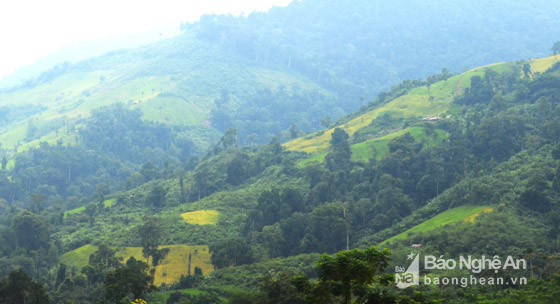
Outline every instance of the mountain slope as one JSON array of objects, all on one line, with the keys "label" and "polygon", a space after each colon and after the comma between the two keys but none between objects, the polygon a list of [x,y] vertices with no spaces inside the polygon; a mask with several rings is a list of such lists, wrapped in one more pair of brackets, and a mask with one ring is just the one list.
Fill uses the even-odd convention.
[{"label": "mountain slope", "polygon": [[[331,136],[335,128],[341,128],[351,136],[370,125],[379,117],[387,113],[395,118],[419,120],[426,117],[438,117],[444,120],[447,115],[456,115],[460,110],[458,106],[453,104],[455,97],[460,96],[466,88],[470,88],[470,81],[473,76],[483,76],[486,70],[491,70],[503,73],[513,68],[514,64],[510,63],[496,63],[484,67],[476,68],[472,70],[432,84],[425,83],[425,86],[417,86],[404,94],[379,106],[369,106],[373,109],[354,117],[350,117],[335,127],[295,139],[284,144],[287,149],[295,151],[301,151],[316,154],[324,153],[328,147]],[[541,73],[560,61],[555,55],[545,58],[532,60],[528,62],[533,73]],[[367,141],[375,140],[371,138]]]}]

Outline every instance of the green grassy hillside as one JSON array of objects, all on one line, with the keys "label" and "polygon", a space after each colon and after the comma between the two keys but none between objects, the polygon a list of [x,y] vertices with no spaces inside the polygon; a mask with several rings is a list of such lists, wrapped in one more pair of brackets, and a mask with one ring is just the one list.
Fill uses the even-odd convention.
[{"label": "green grassy hillside", "polygon": [[[128,108],[142,110],[143,119],[180,127],[197,126],[211,128],[212,110],[227,107],[226,112],[240,111],[249,100],[257,98],[263,92],[274,92],[283,90],[297,96],[314,94],[322,100],[333,94],[308,78],[290,70],[248,61],[238,56],[227,56],[218,49],[209,50],[206,44],[190,34],[186,33],[178,37],[166,40],[151,46],[111,53],[72,65],[54,68],[52,73],[33,83],[0,91],[0,106],[31,105],[41,106],[41,111],[0,126],[0,141],[2,148],[11,151],[16,148],[21,151],[38,146],[42,140],[54,145],[60,140],[66,145],[79,144],[79,134],[68,128],[79,126],[81,120],[89,116],[93,109],[117,103],[124,103]],[[31,123],[41,131],[29,138],[27,130]],[[228,99],[226,104],[216,105],[215,100],[222,98],[225,91]],[[203,151],[211,144],[208,138],[202,138]],[[266,142],[268,138],[258,138],[259,141]],[[252,133],[250,126],[246,133]],[[199,133],[190,137],[202,136]]]},{"label": "green grassy hillside", "polygon": [[[436,130],[434,136],[429,136],[424,132],[424,128],[416,126],[397,131],[391,134],[365,141],[357,144],[351,145],[352,155],[352,161],[366,162],[370,159],[374,158],[379,160],[389,152],[388,143],[393,139],[403,135],[407,132],[411,134],[414,139],[420,142],[424,142],[428,146],[434,146],[441,142],[448,134],[442,130]],[[321,162],[324,160],[327,153],[316,154],[298,163],[299,166],[304,166],[312,162]]]},{"label": "green grassy hillside", "polygon": [[447,210],[420,224],[386,240],[379,244],[379,246],[385,246],[396,240],[406,239],[411,234],[430,231],[436,228],[444,226],[448,224],[464,222],[474,222],[477,216],[483,212],[492,212],[493,208],[489,206],[462,206]]}]

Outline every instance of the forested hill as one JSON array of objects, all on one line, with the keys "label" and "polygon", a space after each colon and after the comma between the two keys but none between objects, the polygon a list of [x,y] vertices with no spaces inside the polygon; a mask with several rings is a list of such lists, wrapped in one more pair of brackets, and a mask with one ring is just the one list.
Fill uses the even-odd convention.
[{"label": "forested hill", "polygon": [[[7,153],[17,147],[23,150],[44,140],[53,144],[60,140],[65,144],[73,144],[73,139],[65,135],[64,125],[79,125],[92,109],[118,102],[124,103],[126,107],[141,110],[144,119],[187,128],[179,131],[195,143],[197,153],[202,154],[228,127],[236,127],[242,144],[264,143],[274,136],[285,140],[320,128],[322,119],[330,117],[332,121],[368,102],[379,92],[387,89],[405,79],[424,78],[445,68],[457,72],[498,61],[540,57],[547,55],[560,26],[560,5],[553,1],[539,1],[512,3],[503,0],[497,1],[353,1],[351,5],[341,0],[303,0],[282,8],[274,8],[266,13],[255,13],[246,17],[218,16],[203,16],[199,22],[183,25],[183,34],[156,44],[129,50],[123,50],[73,64],[61,64],[20,86],[0,92],[0,105],[7,116],[0,118],[0,141]],[[31,122],[43,131],[26,137],[26,130]]]},{"label": "forested hill", "polygon": [[[0,244],[3,281],[0,287],[31,277],[46,291],[55,301],[70,299],[76,303],[146,299],[151,303],[330,303],[347,296],[360,303],[375,303],[380,299],[387,303],[554,303],[559,294],[560,210],[560,98],[560,59],[553,56],[535,60],[493,64],[457,75],[441,74],[432,76],[432,81],[404,81],[370,106],[341,119],[334,127],[287,143],[288,150],[276,138],[259,148],[239,145],[233,128],[226,132],[213,154],[192,165],[158,167],[148,163],[128,180],[126,190],[109,192],[106,185],[99,185],[95,197],[64,208],[51,202],[61,198],[44,195],[49,186],[41,185],[27,203],[1,200]],[[395,266],[405,263],[413,244],[422,244],[412,249],[424,255],[455,257],[462,255],[510,256],[530,261],[532,267],[504,274],[507,278],[520,276],[530,279],[526,286],[422,286],[401,291],[392,283]],[[332,283],[324,284],[327,273],[320,269],[339,262],[337,272],[353,276],[369,257],[367,278],[376,280],[373,286],[369,280],[354,283],[356,288],[342,287],[344,278],[332,277]],[[88,129],[104,132],[108,131],[94,122],[113,119],[111,115],[126,117],[134,124],[139,122],[138,113],[118,108],[95,113]],[[22,170],[30,175],[4,179],[4,189],[29,184],[36,166]],[[162,136],[160,125],[145,125],[145,132],[161,138],[160,149],[175,145],[173,136]],[[135,146],[121,150],[110,141],[103,141],[99,148],[113,153],[137,153]],[[429,277],[463,276],[465,272],[428,272]],[[310,154],[292,145],[301,141],[309,144]],[[370,245],[388,246],[392,252],[370,249]],[[78,184],[68,188],[73,191],[86,186]],[[47,182],[58,176],[46,173]],[[484,271],[476,277],[495,275]],[[325,133],[330,140],[322,148]],[[138,136],[129,129],[131,138]],[[99,173],[104,171],[101,159]]]}]

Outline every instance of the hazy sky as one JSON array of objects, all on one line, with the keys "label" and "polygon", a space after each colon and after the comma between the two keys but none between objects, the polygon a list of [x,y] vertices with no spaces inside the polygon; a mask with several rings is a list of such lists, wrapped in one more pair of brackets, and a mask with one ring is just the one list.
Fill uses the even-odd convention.
[{"label": "hazy sky", "polygon": [[63,47],[77,42],[146,31],[151,29],[174,25],[179,26],[181,22],[196,20],[200,15],[211,13],[225,14],[229,13],[237,15],[243,13],[247,14],[255,10],[264,11],[275,5],[282,6],[289,4],[292,0],[199,0],[195,1],[187,0],[180,1],[174,0],[87,0],[4,0],[0,5],[0,78],[10,73],[16,68],[21,65],[31,64],[38,59]]}]

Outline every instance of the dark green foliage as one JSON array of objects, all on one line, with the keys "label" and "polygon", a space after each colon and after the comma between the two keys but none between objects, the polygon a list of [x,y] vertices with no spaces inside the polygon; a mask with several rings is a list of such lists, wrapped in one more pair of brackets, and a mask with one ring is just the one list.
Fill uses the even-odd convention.
[{"label": "dark green foliage", "polygon": [[49,299],[42,284],[36,283],[21,269],[17,271],[13,271],[6,277],[5,277],[0,280],[0,302],[8,304],[45,304],[49,303]]},{"label": "dark green foliage", "polygon": [[48,227],[41,217],[26,210],[21,210],[13,219],[12,227],[16,237],[18,246],[24,248],[29,251],[31,250],[46,249],[49,239]]},{"label": "dark green foliage", "polygon": [[260,304],[304,304],[305,303],[303,296],[299,294],[291,279],[293,276],[285,272],[276,273],[278,274],[268,272],[261,279],[259,289],[262,295],[257,297],[253,303]]},{"label": "dark green foliage", "polygon": [[180,276],[179,281],[171,285],[171,289],[175,290],[182,289],[188,289],[200,285],[204,278],[202,274],[202,270],[198,267],[195,267],[195,274],[193,275],[186,275],[188,276],[182,275]]},{"label": "dark green foliage", "polygon": [[157,184],[152,187],[152,188],[146,198],[146,206],[152,207],[155,208],[159,208],[163,206],[164,204],[167,191],[161,186],[161,185]]},{"label": "dark green foliage", "polygon": [[88,265],[95,268],[99,270],[110,268],[114,268],[118,267],[121,263],[122,258],[115,257],[117,250],[111,248],[104,244],[100,244],[97,249],[94,253],[90,255]]},{"label": "dark green foliage", "polygon": [[549,211],[551,207],[551,203],[550,199],[548,195],[549,187],[547,180],[541,175],[537,174],[530,179],[525,191],[521,194],[520,199],[521,203],[528,208],[544,213]]},{"label": "dark green foliage", "polygon": [[212,254],[211,259],[212,264],[217,269],[231,266],[235,267],[239,265],[248,264],[252,262],[254,258],[252,251],[248,244],[244,240],[236,238],[238,239],[227,239],[218,243],[212,244],[209,246],[209,250]]},{"label": "dark green foliage", "polygon": [[313,252],[325,252],[332,253],[337,251],[343,249],[346,243],[346,226],[343,209],[341,203],[327,203],[315,208],[308,216],[308,225],[307,230],[310,236],[317,242],[315,246],[307,249],[313,249]]},{"label": "dark green foliage", "polygon": [[151,276],[147,274],[148,269],[148,265],[142,261],[138,261],[131,257],[126,263],[126,264],[107,274],[104,283],[106,291],[105,292],[105,300],[109,303],[121,304],[122,303],[128,303],[135,299],[144,298],[144,295],[149,291],[152,278]]},{"label": "dark green foliage", "polygon": [[413,153],[417,153],[422,148],[421,144],[416,142],[412,136],[408,132],[401,136],[396,138],[392,140],[388,143],[389,152],[394,153],[400,151],[407,154]]},{"label": "dark green foliage", "polygon": [[340,128],[336,128],[332,134],[332,138],[330,142],[329,152],[325,158],[326,165],[328,169],[332,171],[343,170],[347,170],[350,166],[351,150],[348,141],[349,136],[344,130]]},{"label": "dark green foliage", "polygon": [[168,150],[172,142],[172,134],[170,129],[164,125],[144,122],[141,119],[142,113],[138,110],[129,110],[122,104],[117,104],[113,106],[97,109],[92,112],[91,117],[86,121],[86,125],[82,132],[83,142],[85,146],[101,153],[114,155],[121,159],[126,159],[133,160],[137,163],[143,163],[151,160],[143,153],[144,147],[159,148],[165,151]]},{"label": "dark green foliage", "polygon": [[388,283],[387,279],[380,278],[380,274],[384,268],[388,265],[389,253],[386,249],[381,251],[372,246],[365,250],[356,249],[349,251],[342,251],[333,256],[324,254],[316,263],[316,267],[318,275],[318,283],[314,284],[310,283],[308,278],[304,276],[295,277],[293,283],[304,296],[307,303],[332,303],[334,297],[341,297],[344,304],[349,304],[355,291],[362,291],[368,288],[371,283],[375,282],[384,284]]},{"label": "dark green foliage", "polygon": [[4,126],[10,124],[11,122],[21,120],[31,116],[36,113],[40,112],[46,109],[46,108],[40,105],[24,104],[13,104],[11,105],[6,105],[0,106],[0,126]]},{"label": "dark green foliage", "polygon": [[560,41],[556,41],[558,42],[555,42],[551,49],[551,50],[555,56],[560,53]]},{"label": "dark green foliage", "polygon": [[522,117],[511,115],[501,115],[484,119],[474,131],[474,137],[473,152],[478,156],[480,156],[487,160],[494,159],[497,161],[503,161],[513,154],[521,149],[522,141],[525,131],[525,126]]},{"label": "dark green foliage", "polygon": [[298,190],[293,188],[287,188],[283,189],[277,189],[265,190],[260,193],[257,202],[258,204],[255,212],[250,215],[247,221],[247,231],[261,230],[264,226],[273,224],[292,215],[295,212],[303,212],[306,208],[304,198]]},{"label": "dark green foliage", "polygon": [[167,251],[162,252],[163,249],[158,249],[160,244],[163,232],[161,228],[161,224],[159,220],[153,217],[149,216],[144,216],[142,219],[142,224],[137,227],[137,237],[139,238],[142,249],[142,253],[147,261],[148,266],[150,262],[150,257],[152,257],[152,265],[155,267],[158,263],[158,261],[168,253],[168,248]]},{"label": "dark green foliage", "polygon": [[386,174],[381,176],[379,183],[380,188],[377,194],[375,209],[376,213],[396,215],[400,217],[407,215],[413,210],[413,202],[404,192],[402,188],[402,184],[399,179],[395,179],[390,175]]},{"label": "dark green foliage", "polygon": [[227,177],[226,180],[229,184],[236,186],[240,184],[247,179],[248,175],[248,169],[247,165],[248,155],[244,153],[240,152],[241,153],[235,153],[227,165],[226,170]]},{"label": "dark green foliage", "polygon": [[213,272],[210,278],[205,279],[205,286],[235,286],[235,290],[244,290],[255,289],[259,287],[262,281],[262,277],[272,269],[277,273],[284,272],[292,274],[297,273],[301,273],[309,277],[316,277],[316,273],[314,269],[314,262],[319,259],[319,254],[302,254],[283,258],[270,259],[264,262],[256,262],[252,264],[234,267],[218,269]]},{"label": "dark green foliage", "polygon": [[187,293],[173,292],[170,296],[166,302],[166,304],[180,303],[183,304],[219,304],[223,303],[219,296],[215,293],[211,292],[203,292],[197,295],[192,295]]},{"label": "dark green foliage", "polygon": [[489,103],[493,95],[493,89],[492,85],[488,82],[486,78],[483,79],[481,76],[472,76],[471,79],[471,87],[466,89],[464,95],[458,98],[457,102],[467,105],[471,105],[477,103]]},{"label": "dark green foliage", "polygon": [[57,272],[56,277],[55,286],[58,286],[63,282],[66,277],[66,265],[62,263],[60,263]]}]

